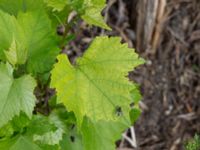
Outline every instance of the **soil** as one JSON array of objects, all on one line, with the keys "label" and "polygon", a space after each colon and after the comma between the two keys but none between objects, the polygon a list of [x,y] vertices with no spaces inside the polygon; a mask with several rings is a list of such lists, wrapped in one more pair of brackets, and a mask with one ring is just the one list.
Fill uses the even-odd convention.
[{"label": "soil", "polygon": [[123,41],[128,43],[130,47],[135,47],[137,52],[146,60],[146,64],[138,68],[133,72],[130,73],[130,79],[140,84],[143,97],[140,106],[143,111],[141,116],[134,126],[138,148],[132,148],[130,144],[125,140],[121,140],[119,150],[128,150],[128,148],[134,150],[184,150],[184,142],[193,137],[195,133],[200,133],[200,0],[166,0],[160,1],[157,6],[155,0],[127,0],[109,0],[107,7],[103,13],[107,22],[113,30],[107,31],[94,27],[88,27],[84,22],[80,21],[71,32],[78,37],[69,44],[71,45],[63,50],[71,57],[71,61],[74,62],[76,56],[81,56],[84,51],[95,36],[104,34],[113,36],[118,35],[122,37]]}]

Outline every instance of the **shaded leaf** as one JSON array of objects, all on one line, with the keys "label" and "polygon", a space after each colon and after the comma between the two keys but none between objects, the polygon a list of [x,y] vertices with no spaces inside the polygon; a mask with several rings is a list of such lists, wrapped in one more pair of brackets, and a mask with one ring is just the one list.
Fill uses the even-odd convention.
[{"label": "shaded leaf", "polygon": [[32,73],[34,74],[39,73],[43,73],[48,71],[52,68],[51,67],[55,61],[55,58],[59,51],[58,47],[53,35],[51,27],[51,23],[47,16],[43,10],[38,10],[37,12],[33,12],[23,13],[19,14],[18,19],[20,26],[24,29],[25,37],[27,37],[25,42],[27,43],[28,55],[27,70]]},{"label": "shaded leaf", "polygon": [[22,136],[17,136],[8,140],[1,140],[0,143],[0,149],[3,150],[22,150],[26,149],[31,150],[42,150],[42,149],[26,137]]}]

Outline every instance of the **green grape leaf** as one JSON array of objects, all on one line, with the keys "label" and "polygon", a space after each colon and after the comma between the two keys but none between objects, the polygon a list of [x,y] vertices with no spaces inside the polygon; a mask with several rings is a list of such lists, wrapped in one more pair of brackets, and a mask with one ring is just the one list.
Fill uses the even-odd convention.
[{"label": "green grape leaf", "polygon": [[80,125],[85,115],[92,119],[97,121],[102,119],[107,120],[115,120],[118,116],[116,115],[118,110],[122,111],[122,115],[123,114],[127,117],[130,109],[129,105],[132,101],[130,97],[130,91],[135,85],[130,82],[126,76],[128,76],[128,72],[132,70],[135,67],[143,63],[144,63],[143,59],[138,58],[138,56],[133,49],[129,49],[126,44],[120,44],[120,38],[114,37],[113,38],[103,37],[105,36],[96,38],[85,53],[84,56],[78,59],[75,66],[72,66],[66,56],[62,54],[58,56],[58,62],[52,71],[51,83],[51,87],[56,88],[57,94],[57,98],[58,102],[64,103],[68,110],[74,112],[76,116],[78,124]]},{"label": "green grape leaf", "polygon": [[36,99],[33,93],[34,87],[35,89],[36,84],[35,80],[29,75],[25,75],[19,78],[15,79],[14,80],[13,75],[12,76],[13,71],[12,67],[8,64],[4,65],[6,64],[1,63],[0,66],[0,89],[1,93],[0,102],[1,103],[0,108],[0,128],[4,125],[15,116],[20,114],[21,110],[23,112],[30,118],[32,117],[32,112],[34,108]]},{"label": "green grape leaf", "polygon": [[39,73],[43,73],[48,71],[52,68],[51,67],[55,61],[55,58],[59,51],[56,41],[52,33],[51,24],[51,23],[46,14],[43,10],[38,10],[37,12],[33,12],[21,13],[18,16],[18,21],[20,25],[24,30],[25,37],[27,37],[25,42],[27,46],[28,51],[28,55],[27,70],[32,73],[34,74]]},{"label": "green grape leaf", "polygon": [[128,126],[122,122],[107,121],[101,120],[95,123],[90,120],[91,119],[85,118],[84,119],[82,127],[82,134],[84,149],[89,150],[114,150],[116,149],[115,142],[121,138],[121,135],[122,133]]},{"label": "green grape leaf", "polygon": [[107,26],[104,20],[102,14],[101,16],[101,12],[106,5],[106,0],[84,0],[84,14],[82,16],[83,19],[89,24],[95,25],[106,29],[109,30],[111,30],[111,28]]},{"label": "green grape leaf", "polygon": [[67,0],[44,0],[44,1],[47,5],[48,7],[52,7],[53,9],[53,11],[62,11],[66,5],[67,4]]},{"label": "green grape leaf", "polygon": [[[0,59],[5,60],[5,53],[10,63],[14,64],[16,63],[21,64],[27,59],[26,67],[29,73],[35,75],[38,73],[42,74],[43,73],[50,71],[52,66],[55,61],[56,56],[59,52],[58,45],[52,30],[51,26],[51,22],[48,17],[46,13],[43,9],[38,9],[37,11],[31,12],[22,13],[22,12],[18,14],[17,18],[1,11],[0,12],[0,32],[3,37],[0,37]],[[10,50],[5,52],[9,48],[10,46]],[[17,55],[18,59],[14,56]],[[16,44],[16,48],[14,48],[15,46]]]},{"label": "green grape leaf", "polygon": [[23,136],[19,135],[21,136],[17,136],[13,138],[6,140],[0,140],[0,149],[3,150],[22,150],[26,149],[31,150],[43,150],[40,147],[35,144],[30,140],[27,137]]}]

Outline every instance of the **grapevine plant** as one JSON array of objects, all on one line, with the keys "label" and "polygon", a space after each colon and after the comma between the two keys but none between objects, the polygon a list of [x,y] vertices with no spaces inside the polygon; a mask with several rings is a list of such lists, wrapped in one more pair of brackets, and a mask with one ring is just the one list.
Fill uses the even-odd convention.
[{"label": "grapevine plant", "polygon": [[[128,48],[127,44],[121,44],[120,38],[103,36],[96,37],[83,55],[72,65],[69,60],[66,54],[61,52],[61,47],[69,43],[70,35],[69,31],[79,18],[83,19],[87,24],[96,26],[111,30],[104,22],[100,12],[105,6],[106,0],[0,0],[0,150],[114,150],[116,141],[120,138],[121,133],[135,121],[140,111],[138,107],[138,102],[141,98],[137,85],[127,80],[128,72],[137,66],[144,63],[143,59],[139,58],[133,49]],[[56,34],[56,27],[61,25],[65,29],[62,38]],[[76,18],[71,17],[71,12],[75,12]],[[49,92],[54,88],[55,92]]]}]

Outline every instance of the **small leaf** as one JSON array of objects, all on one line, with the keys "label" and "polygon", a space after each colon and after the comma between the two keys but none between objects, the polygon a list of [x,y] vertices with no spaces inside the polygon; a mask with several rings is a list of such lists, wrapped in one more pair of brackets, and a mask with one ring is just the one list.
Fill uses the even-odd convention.
[{"label": "small leaf", "polygon": [[27,49],[22,47],[22,46],[18,44],[16,40],[15,41],[14,37],[10,47],[8,51],[4,51],[7,59],[14,67],[17,64],[24,64],[26,62],[27,56]]},{"label": "small leaf", "polygon": [[52,7],[53,9],[53,11],[62,11],[66,5],[67,4],[67,0],[44,0],[44,1],[47,5],[48,7]]},{"label": "small leaf", "polygon": [[105,22],[102,15],[101,14],[102,10],[105,8],[106,4],[106,0],[44,0],[44,1],[47,5],[48,6],[53,8],[53,11],[62,11],[64,8],[66,6],[70,8],[73,10],[77,11],[81,18],[89,24],[92,25],[96,25],[96,26],[104,28],[104,29],[111,30],[111,29]]},{"label": "small leaf", "polygon": [[142,98],[142,97],[138,88],[139,88],[136,84],[135,86],[130,92],[132,100],[134,103],[134,105],[137,105],[138,103]]},{"label": "small leaf", "polygon": [[106,5],[106,0],[84,0],[84,5],[85,11],[83,15],[82,16],[83,19],[89,24],[95,25],[106,29],[108,30],[112,30],[111,29],[105,22],[102,15],[101,16],[101,12]]},{"label": "small leaf", "polygon": [[131,108],[130,114],[129,112],[131,123],[134,124],[135,123],[141,114],[141,110],[138,108],[133,108],[132,110]]}]

